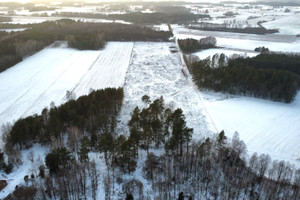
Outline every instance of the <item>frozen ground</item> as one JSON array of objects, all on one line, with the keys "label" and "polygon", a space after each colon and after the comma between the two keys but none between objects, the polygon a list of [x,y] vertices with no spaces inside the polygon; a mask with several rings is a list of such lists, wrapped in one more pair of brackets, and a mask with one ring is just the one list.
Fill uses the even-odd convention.
[{"label": "frozen ground", "polygon": [[178,26],[173,28],[173,32],[177,40],[178,39],[184,39],[189,38],[200,39],[208,36],[212,36],[216,37],[217,41],[217,46],[226,48],[231,50],[248,51],[253,51],[257,47],[263,46],[268,47],[270,51],[285,52],[295,52],[300,53],[300,38],[298,37],[287,35],[260,35],[246,34],[219,32],[204,31],[192,30]]},{"label": "frozen ground", "polygon": [[64,18],[58,17],[42,17],[26,16],[10,16],[12,20],[13,21],[7,22],[4,23],[9,24],[32,24],[41,23],[47,21],[53,21],[62,19]]},{"label": "frozen ground", "polygon": [[300,127],[300,93],[299,91],[294,101],[290,104],[288,104],[248,97],[233,96],[216,93],[201,92],[208,110],[217,128],[220,130],[224,129],[227,136],[232,137],[236,130],[240,135],[240,138],[245,141],[250,155],[255,152],[261,153],[268,153],[273,159],[286,160],[300,167],[300,137],[299,133]]},{"label": "frozen ground", "polygon": [[0,119],[1,123],[11,122],[23,117],[36,113],[40,113],[44,107],[48,107],[52,101],[58,106],[65,101],[66,90],[73,91],[77,97],[87,94],[92,89],[100,89],[108,87],[122,87],[124,83],[124,78],[128,66],[133,45],[133,42],[112,42],[107,44],[105,49],[97,51],[80,51],[61,47],[57,48],[49,47],[32,56],[27,58],[22,62],[5,71],[0,74]]},{"label": "frozen ground", "polygon": [[27,30],[27,28],[17,28],[15,29],[0,29],[0,31],[4,31],[9,33],[14,32],[19,32]]},{"label": "frozen ground", "polygon": [[169,27],[168,24],[161,24],[159,25],[155,25],[153,26],[155,30],[156,29],[158,31],[169,31]]},{"label": "frozen ground", "polygon": [[[0,192],[0,199],[3,199],[9,194],[15,190],[16,185],[18,185],[25,182],[24,180],[24,176],[28,175],[30,178],[31,174],[34,174],[36,178],[39,172],[39,166],[43,164],[44,163],[44,159],[49,150],[49,148],[44,146],[36,145],[31,148],[27,150],[22,151],[21,153],[22,161],[22,165],[18,166],[13,169],[12,173],[8,174],[6,174],[2,172],[0,172],[0,179],[3,180],[7,180],[8,185]],[[29,157],[33,158],[30,161]],[[29,155],[31,154],[32,156]]]},{"label": "frozen ground", "polygon": [[271,29],[278,28],[281,35],[282,34],[291,35],[295,35],[300,34],[300,23],[299,21],[300,17],[300,13],[298,13],[291,15],[282,17],[269,22],[263,23],[263,26],[269,29]]},{"label": "frozen ground", "polygon": [[[191,5],[186,5],[187,8],[190,8],[192,13],[199,14],[209,14],[211,18],[204,21],[217,24],[227,24],[233,27],[237,27],[241,28],[248,27],[259,27],[258,22],[267,22],[262,24],[265,27],[271,29],[279,29],[279,34],[288,35],[295,35],[300,33],[299,13],[300,7],[289,6],[277,7],[263,5],[239,4],[240,3],[232,4],[228,4],[225,3],[221,4],[205,4],[200,6],[200,8],[197,4]],[[223,14],[229,11],[231,11],[237,15],[226,17]],[[287,8],[291,12],[285,12]]]},{"label": "frozen ground", "polygon": [[209,119],[205,114],[205,110],[198,92],[193,86],[190,80],[183,74],[182,69],[181,57],[179,53],[174,54],[170,52],[169,47],[174,45],[174,43],[147,43],[139,42],[134,45],[131,62],[129,66],[128,71],[125,77],[125,84],[124,88],[125,96],[124,101],[119,120],[123,122],[119,124],[119,129],[128,134],[127,124],[131,117],[131,113],[137,105],[141,108],[145,106],[141,99],[144,94],[150,96],[152,101],[163,95],[166,105],[174,109],[178,108],[182,108],[186,117],[187,122],[187,126],[194,129],[194,133],[193,137],[197,139],[211,135],[210,127],[208,127]]},{"label": "frozen ground", "polygon": [[200,51],[192,54],[196,56],[200,59],[204,59],[208,57],[212,58],[214,54],[219,54],[223,53],[224,54],[228,57],[234,56],[235,55],[247,57],[253,57],[259,54],[257,52],[239,51],[230,50],[219,48],[212,48],[214,49],[209,49]]}]

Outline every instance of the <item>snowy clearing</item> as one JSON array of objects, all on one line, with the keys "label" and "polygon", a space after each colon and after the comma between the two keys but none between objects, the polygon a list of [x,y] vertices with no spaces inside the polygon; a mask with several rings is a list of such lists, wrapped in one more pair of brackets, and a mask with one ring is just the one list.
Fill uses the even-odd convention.
[{"label": "snowy clearing", "polygon": [[300,167],[300,145],[299,147],[300,139],[299,131],[300,129],[300,93],[299,91],[293,103],[288,104],[248,97],[234,96],[217,93],[201,92],[204,97],[204,100],[213,119],[218,129],[220,130],[224,129],[226,135],[232,137],[236,130],[240,135],[240,137],[246,144],[250,155],[255,152],[261,153],[268,153],[273,159],[286,160]]},{"label": "snowy clearing", "polygon": [[124,83],[124,79],[130,59],[133,43],[131,42],[112,42],[107,44],[105,49],[97,51],[80,51],[72,49],[60,47],[58,48],[48,47],[34,55],[25,59],[24,61],[5,71],[0,74],[0,109],[0,119],[1,123],[5,123],[14,121],[21,117],[25,117],[36,113],[40,113],[44,107],[48,107],[52,101],[58,106],[66,101],[65,96],[67,90],[74,91],[77,97],[88,94],[90,89],[101,89],[109,87],[122,87]]},{"label": "snowy clearing", "polygon": [[212,127],[208,127],[209,118],[205,117],[205,111],[198,91],[193,87],[193,83],[183,74],[181,58],[179,53],[171,53],[169,47],[174,46],[174,43],[147,43],[139,42],[134,45],[131,62],[125,77],[125,83],[124,90],[125,96],[122,109],[120,115],[120,119],[119,130],[124,132],[125,136],[129,133],[127,124],[131,117],[131,113],[137,105],[140,109],[146,106],[144,102],[141,101],[142,96],[147,95],[151,98],[152,101],[162,96],[164,96],[165,104],[173,109],[181,108],[186,116],[187,126],[193,128],[194,130],[193,138],[198,139],[205,137],[211,136],[211,131]]},{"label": "snowy clearing", "polygon": [[169,31],[169,27],[168,24],[161,24],[159,25],[154,25],[153,28],[158,31]]},{"label": "snowy clearing", "polygon": [[259,53],[256,52],[254,53],[246,51],[236,51],[232,50],[222,49],[212,48],[214,49],[209,49],[200,51],[192,54],[200,59],[204,59],[208,57],[212,58],[214,54],[222,54],[222,53],[229,57],[236,55],[246,57],[253,57],[259,54]]},{"label": "snowy clearing", "polygon": [[300,13],[296,13],[296,14],[289,16],[283,17],[269,22],[263,23],[263,26],[269,29],[271,29],[278,28],[280,34],[293,35],[295,35],[300,34],[300,25],[299,21],[300,17]]},{"label": "snowy clearing", "polygon": [[243,51],[248,50],[253,51],[257,47],[265,46],[271,50],[269,51],[286,52],[294,52],[300,53],[300,39],[294,36],[282,35],[265,35],[243,34],[236,33],[218,32],[207,31],[191,30],[186,28],[180,27],[173,27],[172,25],[174,36],[178,39],[182,39],[191,38],[199,40],[200,39],[208,36],[212,36],[216,37],[217,41],[217,46],[227,48],[234,50],[238,50]]},{"label": "snowy clearing", "polygon": [[15,29],[0,29],[0,31],[4,31],[9,33],[14,32],[19,32],[27,30],[27,28],[17,28]]},{"label": "snowy clearing", "polygon": [[[196,5],[186,5],[187,8],[191,9],[191,12],[198,14],[209,14],[211,18],[203,21],[216,24],[227,24],[233,27],[245,28],[246,27],[259,27],[259,22],[267,22],[262,24],[265,28],[272,29],[280,29],[278,34],[289,35],[295,35],[300,33],[299,12],[300,7],[292,6],[284,6],[280,7],[263,5],[251,5],[249,1],[247,2],[250,4],[242,4],[238,3],[232,4],[225,3],[221,4],[210,4],[202,5],[199,7]],[[230,11],[235,15],[226,17],[223,14]],[[202,18],[199,22],[203,22]]]}]

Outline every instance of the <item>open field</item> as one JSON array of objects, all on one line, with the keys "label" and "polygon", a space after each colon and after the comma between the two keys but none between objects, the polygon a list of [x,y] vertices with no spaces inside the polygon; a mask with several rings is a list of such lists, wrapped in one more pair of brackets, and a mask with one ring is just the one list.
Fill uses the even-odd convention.
[{"label": "open field", "polygon": [[265,46],[270,49],[270,51],[280,52],[284,52],[299,53],[300,51],[300,38],[298,37],[287,35],[275,35],[277,34],[269,35],[256,35],[235,33],[221,32],[204,31],[192,30],[178,26],[174,26],[173,31],[176,39],[182,39],[191,38],[199,40],[200,39],[208,36],[212,36],[216,37],[217,41],[217,46],[233,50],[246,51],[253,51],[257,47]]},{"label": "open field", "polygon": [[299,167],[300,165],[300,145],[299,147],[300,139],[299,133],[300,125],[298,122],[300,121],[300,93],[299,91],[293,103],[288,104],[248,97],[234,96],[208,92],[202,92],[206,106],[210,113],[215,124],[219,130],[223,130],[231,138],[236,130],[239,133],[242,140],[244,140],[248,148],[249,154],[256,152],[260,154],[267,153],[274,159],[289,161]]},{"label": "open field", "polygon": [[193,86],[193,84],[186,74],[183,73],[181,59],[179,53],[171,53],[168,47],[176,45],[173,43],[151,43],[137,42],[134,46],[131,61],[125,79],[125,83],[124,87],[125,97],[119,120],[120,120],[119,129],[123,131],[127,134],[129,130],[126,130],[127,124],[131,117],[131,113],[137,105],[140,109],[146,106],[144,102],[141,101],[142,96],[147,95],[151,98],[152,101],[162,96],[164,98],[166,106],[167,106],[173,109],[182,108],[183,112],[186,117],[187,122],[187,126],[194,129],[193,139],[199,139],[206,137],[211,136],[213,127],[210,123],[209,117],[207,117],[198,92]]},{"label": "open field", "polygon": [[97,51],[80,51],[72,49],[60,47],[56,48],[48,47],[34,55],[27,58],[22,62],[5,71],[0,74],[0,119],[1,123],[11,122],[26,116],[41,112],[44,107],[48,107],[52,101],[57,105],[65,102],[66,90],[73,91],[77,97],[88,93],[92,89],[100,89],[108,87],[122,87],[124,83],[124,79],[130,59],[133,43],[112,42],[107,44],[105,49]]}]

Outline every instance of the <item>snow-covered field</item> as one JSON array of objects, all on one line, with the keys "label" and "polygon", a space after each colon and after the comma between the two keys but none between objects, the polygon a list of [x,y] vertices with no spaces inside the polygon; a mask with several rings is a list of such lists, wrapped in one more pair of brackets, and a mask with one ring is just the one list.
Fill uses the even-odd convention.
[{"label": "snow-covered field", "polygon": [[152,101],[163,95],[166,105],[174,109],[178,108],[182,108],[187,120],[187,126],[194,129],[194,133],[193,137],[197,139],[210,136],[212,132],[209,130],[213,129],[213,125],[208,125],[209,119],[206,115],[205,110],[198,92],[193,86],[192,82],[183,74],[182,69],[181,57],[179,53],[171,53],[169,49],[170,46],[174,46],[174,43],[147,43],[139,42],[134,45],[131,62],[125,77],[125,84],[124,88],[125,96],[123,106],[120,114],[122,123],[119,124],[119,129],[124,131],[125,134],[128,134],[127,125],[127,124],[131,117],[131,113],[137,105],[141,108],[145,106],[141,99],[144,94],[150,96]]},{"label": "snow-covered field", "polygon": [[19,32],[27,30],[27,28],[17,28],[15,29],[0,29],[0,31],[4,31],[9,33],[14,32]]},{"label": "snow-covered field", "polygon": [[155,25],[152,27],[158,31],[169,31],[169,27],[168,24],[162,24],[158,25]]},{"label": "snow-covered field", "polygon": [[269,29],[271,29],[278,28],[281,35],[282,34],[291,35],[295,35],[300,34],[300,23],[299,21],[300,17],[300,13],[297,13],[295,14],[279,18],[269,22],[263,23],[263,26]]},{"label": "snow-covered field", "polygon": [[33,24],[42,23],[48,21],[54,21],[59,20],[64,18],[58,17],[42,17],[26,16],[9,16],[11,17],[11,21],[9,22],[3,22],[6,24]]},{"label": "snow-covered field", "polygon": [[[225,3],[221,4],[205,4],[200,6],[194,5],[186,5],[187,8],[191,9],[191,12],[198,14],[209,14],[211,18],[204,21],[217,24],[227,24],[233,27],[237,27],[241,28],[248,27],[259,27],[258,22],[267,22],[262,24],[265,28],[274,29],[279,29],[279,34],[286,35],[295,35],[300,33],[299,13],[300,7],[290,6],[277,7],[264,5],[238,4],[240,3],[232,4],[228,4]],[[235,15],[227,17],[224,16],[224,14],[229,11],[233,12]]]},{"label": "snow-covered field", "polygon": [[176,39],[180,39],[193,38],[198,40],[208,36],[212,36],[216,37],[217,41],[217,46],[222,47],[229,49],[235,50],[239,50],[243,51],[248,50],[253,51],[257,47],[265,46],[271,50],[269,51],[286,52],[295,52],[300,53],[300,38],[298,37],[286,35],[257,35],[247,34],[231,33],[217,32],[205,31],[191,30],[186,28],[180,27],[173,27],[173,34],[175,35]]},{"label": "snow-covered field", "polygon": [[231,57],[235,55],[246,57],[253,57],[259,54],[257,52],[239,51],[230,50],[219,48],[221,49],[216,48],[212,48],[212,49],[203,50],[192,54],[195,56],[196,56],[200,59],[204,59],[208,57],[212,58],[214,54],[222,54],[222,53],[226,55],[227,57]]},{"label": "snow-covered field", "polygon": [[7,180],[8,185],[0,192],[0,199],[4,199],[8,195],[15,190],[15,187],[21,183],[24,183],[24,176],[28,175],[30,177],[32,173],[36,178],[39,172],[39,166],[43,164],[44,163],[44,159],[46,155],[49,151],[48,147],[38,145],[34,145],[33,147],[27,150],[22,151],[21,155],[22,159],[22,164],[14,169],[12,173],[8,174],[2,173],[0,173],[0,179],[3,180]]},{"label": "snow-covered field", "polygon": [[1,123],[11,122],[19,118],[41,112],[44,107],[48,107],[52,101],[57,105],[65,102],[66,90],[73,91],[77,97],[84,95],[89,93],[90,89],[99,89],[109,87],[122,87],[124,83],[125,77],[133,46],[133,42],[112,42],[107,44],[105,49],[97,51],[80,51],[72,49],[60,47],[56,48],[52,47],[48,47],[34,55],[27,58],[22,62],[5,71],[0,74],[0,119]]},{"label": "snow-covered field", "polygon": [[273,159],[286,160],[300,167],[300,137],[299,133],[300,127],[300,93],[299,91],[293,103],[288,104],[248,97],[233,96],[206,92],[202,92],[206,106],[215,124],[219,130],[224,129],[225,133],[231,138],[236,130],[240,134],[240,138],[245,141],[250,154],[255,152],[262,153],[268,153]]}]

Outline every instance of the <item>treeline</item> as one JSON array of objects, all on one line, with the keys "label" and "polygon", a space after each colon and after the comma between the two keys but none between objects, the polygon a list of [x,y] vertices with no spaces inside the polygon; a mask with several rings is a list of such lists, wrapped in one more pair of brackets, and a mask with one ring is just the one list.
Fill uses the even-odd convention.
[{"label": "treeline", "polygon": [[279,32],[278,29],[267,29],[263,27],[254,27],[236,28],[228,28],[224,26],[223,28],[223,24],[202,24],[198,25],[197,23],[197,26],[191,26],[187,27],[190,29],[197,30],[209,31],[226,32],[241,33],[252,34],[256,34],[260,35],[277,33]]},{"label": "treeline", "polygon": [[185,53],[192,53],[201,50],[205,49],[214,48],[216,45],[217,41],[215,37],[209,36],[210,37],[203,38],[199,40],[191,39],[193,38],[182,39],[178,39],[178,44],[181,50]]},{"label": "treeline", "polygon": [[21,61],[25,57],[38,51],[57,40],[67,40],[70,47],[76,48],[81,50],[85,49],[96,50],[104,47],[107,41],[168,41],[168,40],[172,34],[170,32],[156,31],[149,28],[140,26],[111,23],[106,24],[90,23],[76,22],[72,20],[59,20],[61,21],[49,22],[45,22],[40,24],[32,25],[32,28],[15,34],[11,34],[5,39],[0,41],[0,72],[1,72]]},{"label": "treeline", "polygon": [[116,89],[108,88],[108,89],[91,92],[88,96],[83,96],[75,100],[71,100],[64,104],[58,107],[54,107],[50,109],[45,108],[40,115],[35,115],[20,119],[12,126],[11,131],[6,134],[6,148],[13,146],[19,149],[28,148],[34,143],[49,144],[55,140],[62,141],[63,133],[69,133],[69,139],[80,132],[88,131],[92,135],[93,139],[97,138],[96,132],[104,132],[114,128],[115,118],[121,108],[124,94],[123,93],[123,89]]},{"label": "treeline", "polygon": [[208,15],[203,15],[195,14],[187,12],[173,12],[167,13],[159,12],[151,13],[133,12],[122,14],[111,14],[107,15],[101,14],[81,13],[63,12],[59,12],[61,13],[56,13],[51,16],[70,17],[91,18],[105,19],[110,20],[123,20],[127,22],[131,22],[135,24],[157,24],[166,23],[175,24],[173,23],[179,24],[197,21],[202,18],[210,18],[210,16]]},{"label": "treeline", "polygon": [[0,16],[0,22],[8,22],[12,21],[11,17],[6,17]]},{"label": "treeline", "polygon": [[229,59],[227,66],[223,66],[216,68],[211,68],[211,63],[210,59],[201,60],[201,61],[193,63],[190,67],[193,79],[199,88],[210,89],[219,92],[224,92],[234,94],[239,94],[269,99],[276,101],[283,101],[287,103],[292,102],[300,85],[300,80],[298,72],[297,64],[299,61],[300,56],[290,56],[274,54],[268,54],[262,55],[262,54],[254,58],[245,58]]},{"label": "treeline", "polygon": [[[294,166],[283,161],[272,161],[268,155],[263,154],[259,156],[254,152],[248,164],[244,158],[247,150],[244,142],[240,140],[238,134],[235,134],[232,139],[227,139],[223,131],[214,139],[208,138],[199,143],[195,143],[189,144],[189,148],[185,150],[182,156],[167,153],[160,156],[150,153],[145,163],[144,172],[151,181],[153,189],[155,195],[154,199],[162,200],[173,199],[241,199],[295,199],[299,198],[300,174],[300,170],[295,170]],[[156,174],[152,178],[150,174]],[[140,196],[135,199],[141,199]]]},{"label": "treeline", "polygon": [[[279,54],[259,54],[258,56],[251,58],[241,58],[233,59],[229,60],[229,65],[238,65],[251,66],[255,68],[269,69],[284,70],[300,75],[300,57],[299,55]],[[267,50],[266,48],[265,51]]]}]

